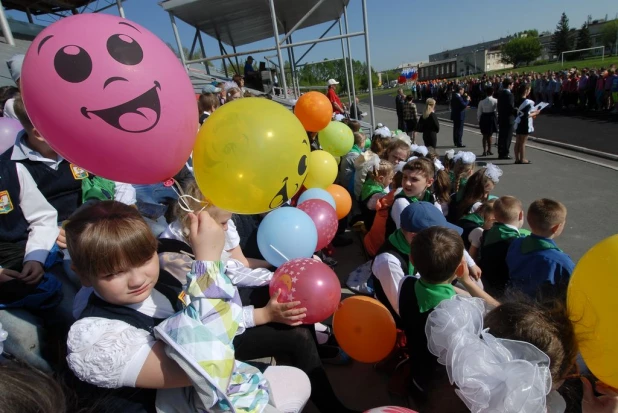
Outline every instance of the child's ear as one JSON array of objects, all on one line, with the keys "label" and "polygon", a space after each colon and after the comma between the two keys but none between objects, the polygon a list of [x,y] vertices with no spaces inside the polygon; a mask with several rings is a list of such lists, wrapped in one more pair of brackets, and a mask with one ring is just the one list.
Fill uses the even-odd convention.
[{"label": "child's ear", "polygon": [[467,268],[467,263],[464,256],[462,259],[460,263],[456,269],[455,274],[457,277],[461,277],[465,274],[464,273]]},{"label": "child's ear", "polygon": [[551,233],[554,234],[558,233],[561,229],[561,228],[564,224],[564,222],[559,223],[551,227]]},{"label": "child's ear", "polygon": [[433,185],[434,182],[434,178],[431,178],[427,180],[427,185],[428,189],[431,185]]},{"label": "child's ear", "polygon": [[523,222],[524,218],[523,210],[521,211],[520,211],[519,215],[518,220]]}]

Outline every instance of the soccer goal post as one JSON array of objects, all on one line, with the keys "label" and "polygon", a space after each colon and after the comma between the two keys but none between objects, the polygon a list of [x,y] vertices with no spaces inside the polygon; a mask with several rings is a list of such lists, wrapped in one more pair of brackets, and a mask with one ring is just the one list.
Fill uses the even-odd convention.
[{"label": "soccer goal post", "polygon": [[602,51],[602,60],[604,60],[604,54],[605,46],[596,46],[598,47],[594,47],[581,49],[566,51],[562,52],[561,55],[562,66],[564,66],[564,55],[570,53],[578,53],[584,51],[590,50],[601,49]]}]

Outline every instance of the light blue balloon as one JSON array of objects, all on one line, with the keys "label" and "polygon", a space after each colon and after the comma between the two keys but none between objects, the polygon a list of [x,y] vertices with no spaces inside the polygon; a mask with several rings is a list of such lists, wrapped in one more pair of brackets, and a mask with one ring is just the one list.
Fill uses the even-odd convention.
[{"label": "light blue balloon", "polygon": [[336,204],[334,199],[331,194],[327,191],[323,189],[319,188],[312,188],[305,190],[301,195],[298,200],[298,205],[310,199],[320,199],[325,201],[329,203],[332,207],[336,209]]},{"label": "light blue balloon", "polygon": [[282,207],[269,213],[261,222],[257,234],[257,241],[260,252],[269,263],[276,267],[280,266],[289,260],[297,258],[311,258],[317,246],[318,235],[316,227],[311,218],[304,211],[291,207]]}]

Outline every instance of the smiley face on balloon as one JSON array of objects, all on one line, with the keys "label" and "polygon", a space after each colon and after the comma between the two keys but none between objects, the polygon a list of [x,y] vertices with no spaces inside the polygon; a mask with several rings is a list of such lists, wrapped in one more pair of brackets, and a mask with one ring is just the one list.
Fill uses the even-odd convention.
[{"label": "smiley face on balloon", "polygon": [[36,37],[26,56],[22,71],[22,92],[25,105],[33,124],[50,145],[65,158],[89,171],[114,180],[135,183],[155,183],[175,175],[187,160],[193,146],[198,124],[193,87],[184,69],[167,45],[146,29],[131,21],[113,16],[93,13],[65,18],[49,26]]}]

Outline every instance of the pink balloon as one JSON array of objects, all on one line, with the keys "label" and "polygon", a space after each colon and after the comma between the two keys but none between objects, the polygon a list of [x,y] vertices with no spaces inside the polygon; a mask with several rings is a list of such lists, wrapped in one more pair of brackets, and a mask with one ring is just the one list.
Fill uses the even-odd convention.
[{"label": "pink balloon", "polygon": [[403,407],[393,406],[384,406],[386,407],[373,408],[375,409],[368,410],[364,413],[416,413],[418,412]]},{"label": "pink balloon", "polygon": [[299,307],[307,308],[306,316],[302,322],[306,324],[312,324],[323,321],[334,313],[338,306],[341,298],[341,286],[338,278],[331,268],[317,260],[309,258],[298,258],[287,262],[276,270],[270,283],[269,291],[271,296],[280,288],[281,292],[278,301],[282,303],[294,301],[301,301]]},{"label": "pink balloon", "polygon": [[0,154],[4,153],[4,152],[15,144],[17,136],[23,129],[22,125],[18,120],[4,117],[0,117]]},{"label": "pink balloon", "polygon": [[93,173],[112,180],[138,184],[148,184],[164,181],[177,173],[188,159],[195,141],[198,127],[198,116],[192,84],[185,70],[170,48],[151,32],[134,22],[108,14],[86,13],[61,19],[44,29],[33,41],[24,60],[21,78],[21,90],[26,108],[33,124],[54,150],[71,162]]},{"label": "pink balloon", "polygon": [[308,214],[315,224],[318,234],[318,240],[316,250],[317,252],[327,246],[332,241],[336,234],[338,226],[338,220],[336,210],[326,201],[319,199],[309,199],[296,207]]}]

